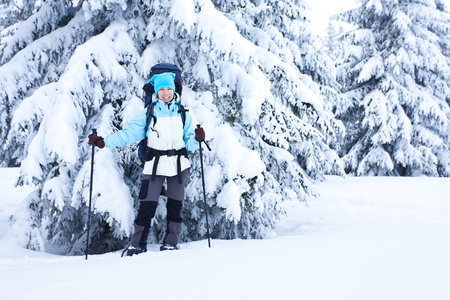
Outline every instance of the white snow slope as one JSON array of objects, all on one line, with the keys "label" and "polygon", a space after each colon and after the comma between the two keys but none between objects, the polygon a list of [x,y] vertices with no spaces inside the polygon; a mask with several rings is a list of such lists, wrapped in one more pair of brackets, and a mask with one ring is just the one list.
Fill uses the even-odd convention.
[{"label": "white snow slope", "polygon": [[150,245],[150,251],[139,256],[120,258],[120,252],[84,257],[66,257],[31,251],[19,247],[7,230],[9,217],[30,189],[12,187],[18,175],[18,169],[0,169],[0,299],[84,299],[305,299],[412,300],[416,299],[427,300],[450,299],[450,178],[400,178],[374,177],[352,178],[327,177],[328,181],[315,185],[322,196],[309,202],[308,207],[301,204],[288,204],[288,217],[283,218],[271,237],[263,240],[212,240],[210,249],[206,240],[181,245],[181,251],[159,252],[158,245]]}]

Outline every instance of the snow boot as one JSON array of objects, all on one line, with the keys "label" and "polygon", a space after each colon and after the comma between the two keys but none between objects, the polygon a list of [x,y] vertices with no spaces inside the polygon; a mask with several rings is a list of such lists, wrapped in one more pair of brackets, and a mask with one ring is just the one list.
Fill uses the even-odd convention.
[{"label": "snow boot", "polygon": [[122,252],[122,256],[123,258],[125,251],[126,253],[126,255],[129,256],[137,255],[143,253],[144,253],[148,250],[145,248],[137,246],[130,245]]},{"label": "snow boot", "polygon": [[179,249],[178,245],[176,245],[174,246],[167,243],[162,243],[164,244],[160,247],[160,251],[173,250],[177,250]]}]

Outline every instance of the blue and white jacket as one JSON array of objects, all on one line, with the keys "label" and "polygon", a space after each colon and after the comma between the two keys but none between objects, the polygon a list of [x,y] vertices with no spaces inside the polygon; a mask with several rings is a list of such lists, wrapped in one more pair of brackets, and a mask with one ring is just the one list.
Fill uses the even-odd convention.
[{"label": "blue and white jacket", "polygon": [[[147,145],[153,149],[165,151],[168,150],[178,150],[185,148],[189,151],[193,151],[199,148],[199,145],[195,138],[194,126],[191,114],[186,109],[185,124],[184,129],[181,116],[177,102],[181,99],[177,94],[172,101],[167,103],[157,98],[154,94],[152,101],[155,102],[153,114],[156,118],[156,122],[154,125],[154,119],[151,120],[147,133]],[[148,106],[135,117],[128,126],[117,132],[104,138],[105,146],[110,148],[123,146],[131,143],[138,142],[145,138],[145,130]],[[160,157],[157,167],[156,175],[167,176],[173,176],[177,175],[177,156],[171,156],[169,157],[164,155]],[[148,175],[152,174],[153,165],[155,158],[145,163],[143,173]],[[190,167],[190,161],[185,157],[181,155],[181,171]]]}]

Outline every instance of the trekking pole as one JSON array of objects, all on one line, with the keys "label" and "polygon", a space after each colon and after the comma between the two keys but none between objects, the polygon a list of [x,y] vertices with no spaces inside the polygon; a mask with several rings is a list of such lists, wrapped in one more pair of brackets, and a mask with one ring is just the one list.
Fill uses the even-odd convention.
[{"label": "trekking pole", "polygon": [[[203,140],[201,140],[199,144],[200,158],[201,165],[202,181],[203,190],[204,200],[204,204],[206,221],[208,244],[209,248],[211,247],[210,240],[210,236],[208,218],[207,208],[206,197],[205,183],[204,174],[203,162],[202,153],[202,147],[201,143],[204,142],[210,152],[211,150],[211,149],[207,143]],[[201,125],[199,124],[198,123],[197,128],[200,128]]]},{"label": "trekking pole", "polygon": [[[93,179],[94,157],[96,140],[94,140],[92,144],[91,166],[91,171],[90,186],[90,190],[88,210],[87,230],[86,248],[85,253],[85,258],[87,261],[88,257],[89,241],[90,223],[91,205],[91,204],[93,188]],[[97,130],[93,129],[92,133],[95,137],[97,134]]]}]

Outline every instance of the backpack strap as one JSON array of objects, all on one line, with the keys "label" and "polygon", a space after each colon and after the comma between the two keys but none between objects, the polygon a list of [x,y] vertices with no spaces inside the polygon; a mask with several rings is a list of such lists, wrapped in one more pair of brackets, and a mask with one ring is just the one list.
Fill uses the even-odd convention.
[{"label": "backpack strap", "polygon": [[179,108],[178,112],[180,113],[182,121],[183,126],[183,130],[184,129],[186,118],[186,111],[190,111],[184,107],[180,102],[179,100],[178,104],[178,108]]},{"label": "backpack strap", "polygon": [[147,110],[147,114],[145,130],[145,137],[147,137],[147,132],[152,118],[154,120],[154,124],[156,124],[157,120],[153,113],[154,111],[155,102],[153,102],[148,106]]}]

